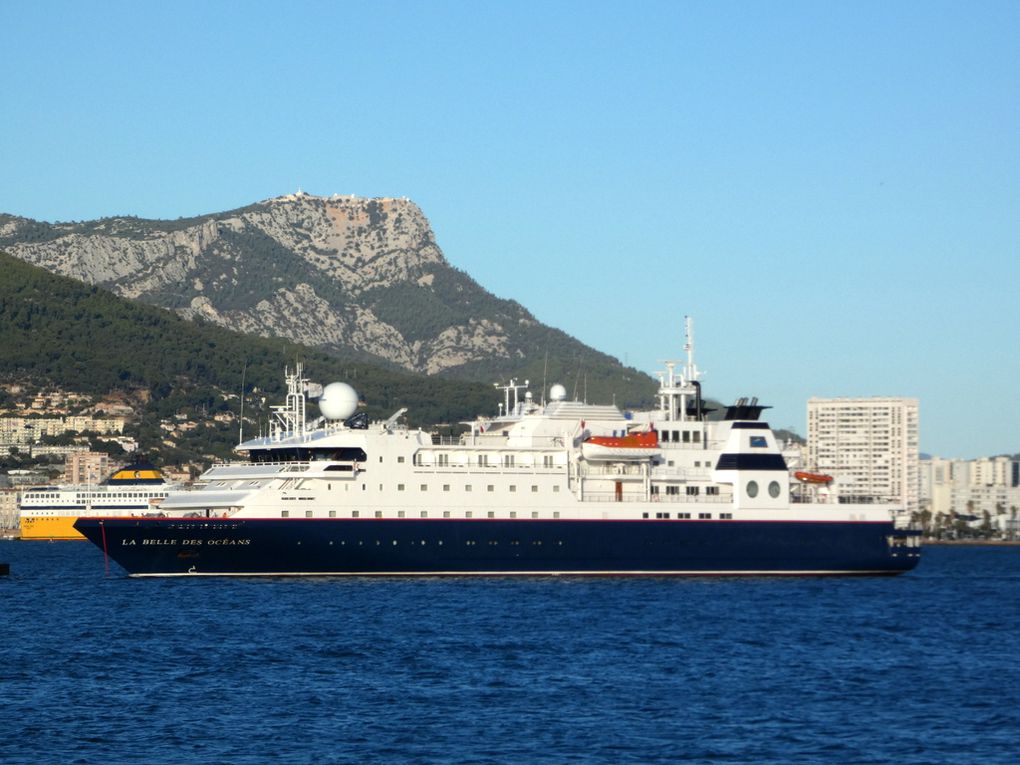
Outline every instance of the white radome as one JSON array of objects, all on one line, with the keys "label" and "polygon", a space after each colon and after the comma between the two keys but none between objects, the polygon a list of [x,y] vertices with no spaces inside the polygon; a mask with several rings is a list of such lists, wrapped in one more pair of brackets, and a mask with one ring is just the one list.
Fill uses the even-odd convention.
[{"label": "white radome", "polygon": [[549,394],[551,401],[563,401],[566,397],[566,388],[561,384],[558,383],[551,386]]},{"label": "white radome", "polygon": [[318,402],[319,410],[327,420],[344,420],[352,416],[357,409],[358,401],[358,395],[354,388],[348,384],[340,382],[336,382],[326,385]]}]

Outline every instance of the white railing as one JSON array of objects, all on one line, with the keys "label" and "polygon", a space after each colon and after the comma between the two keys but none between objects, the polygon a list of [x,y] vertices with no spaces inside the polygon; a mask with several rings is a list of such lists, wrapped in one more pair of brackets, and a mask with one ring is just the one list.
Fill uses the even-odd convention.
[{"label": "white railing", "polygon": [[613,492],[585,492],[582,502],[611,503],[620,502],[624,503],[647,502],[659,504],[731,504],[731,497],[720,495],[697,495],[677,494],[673,495],[663,494],[642,495],[628,494],[617,495]]}]

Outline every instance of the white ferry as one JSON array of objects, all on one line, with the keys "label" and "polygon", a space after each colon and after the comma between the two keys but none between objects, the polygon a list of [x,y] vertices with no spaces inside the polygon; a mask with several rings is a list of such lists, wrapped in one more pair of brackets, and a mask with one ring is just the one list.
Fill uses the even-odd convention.
[{"label": "white ferry", "polygon": [[100,517],[135,516],[156,512],[156,507],[167,495],[171,487],[164,479],[160,471],[148,462],[138,461],[116,471],[106,482],[99,484],[71,484],[30,488],[20,494],[19,524],[21,540],[83,540],[84,536],[73,527],[78,517]]}]

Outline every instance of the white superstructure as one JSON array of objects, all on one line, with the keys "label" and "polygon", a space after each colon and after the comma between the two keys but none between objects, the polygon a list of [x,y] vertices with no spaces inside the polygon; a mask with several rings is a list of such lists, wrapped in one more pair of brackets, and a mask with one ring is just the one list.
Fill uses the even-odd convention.
[{"label": "white superstructure", "polygon": [[[504,387],[498,416],[476,418],[462,436],[446,439],[401,424],[402,409],[384,422],[369,423],[353,409],[358,397],[341,388],[325,387],[324,417],[309,423],[305,413],[305,392],[319,390],[304,377],[301,367],[287,373],[287,404],[278,408],[270,435],[241,442],[247,461],[212,466],[201,478],[195,491],[171,494],[161,505],[163,513],[224,518],[376,518],[613,519],[886,521],[902,507],[884,497],[838,495],[828,487],[794,487],[772,430],[757,418],[763,408],[755,401],[739,400],[720,421],[705,419],[688,323],[687,359],[681,370],[672,362],[662,375],[657,408],[643,412],[623,412],[614,406],[567,401],[561,386],[553,386],[547,404],[540,404],[514,380]],[[658,435],[657,447],[595,459],[585,458],[584,443],[594,436],[615,437],[654,429]]]}]

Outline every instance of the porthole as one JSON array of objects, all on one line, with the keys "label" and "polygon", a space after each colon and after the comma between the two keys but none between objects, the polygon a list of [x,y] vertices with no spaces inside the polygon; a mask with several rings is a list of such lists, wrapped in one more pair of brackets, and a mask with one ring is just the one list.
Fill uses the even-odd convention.
[{"label": "porthole", "polygon": [[773,498],[778,498],[780,494],[781,490],[780,484],[775,481],[771,481],[768,488],[769,495]]},{"label": "porthole", "polygon": [[748,482],[747,487],[747,493],[748,497],[753,498],[757,496],[759,488],[757,482],[752,480]]}]

